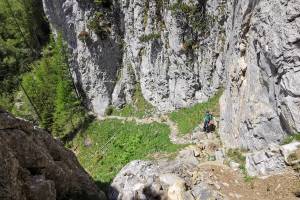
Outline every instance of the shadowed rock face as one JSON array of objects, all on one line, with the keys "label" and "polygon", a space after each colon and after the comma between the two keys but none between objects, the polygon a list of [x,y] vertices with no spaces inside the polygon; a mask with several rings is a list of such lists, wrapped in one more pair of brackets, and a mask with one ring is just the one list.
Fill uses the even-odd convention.
[{"label": "shadowed rock face", "polygon": [[28,199],[37,200],[88,199],[95,200],[106,199],[103,193],[99,191],[89,176],[80,165],[75,156],[71,151],[65,149],[61,143],[52,138],[49,133],[35,127],[31,123],[15,118],[7,112],[0,110],[0,158],[1,162],[0,169],[0,199],[7,200],[22,200]]}]

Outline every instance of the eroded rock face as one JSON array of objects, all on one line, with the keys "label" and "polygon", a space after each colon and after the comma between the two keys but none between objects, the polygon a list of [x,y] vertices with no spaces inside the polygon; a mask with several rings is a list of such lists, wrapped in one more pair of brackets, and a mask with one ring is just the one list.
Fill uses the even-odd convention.
[{"label": "eroded rock face", "polygon": [[[132,96],[136,87],[141,87],[145,99],[162,111],[167,111],[182,107],[189,106],[195,103],[206,100],[219,88],[223,80],[223,73],[224,69],[220,58],[222,57],[225,34],[224,30],[224,1],[211,1],[207,3],[195,0],[191,1],[183,1],[190,7],[195,6],[202,10],[207,19],[202,22],[208,24],[205,30],[195,30],[188,21],[189,17],[179,8],[174,10],[170,9],[177,1],[173,0],[167,3],[160,3],[154,0],[114,1],[109,9],[95,4],[93,0],[84,1],[78,0],[61,0],[57,1],[43,0],[45,12],[55,32],[62,32],[64,37],[68,44],[72,56],[71,63],[74,73],[74,77],[81,91],[85,95],[87,104],[97,115],[102,115],[109,104],[121,106],[132,101]],[[96,34],[94,30],[90,30],[88,25],[92,18],[99,13],[104,13],[108,15],[107,19],[111,25],[111,32],[108,38],[102,39]],[[90,38],[88,42],[82,41],[78,38],[82,31],[88,32]]]},{"label": "eroded rock face", "polygon": [[[297,0],[280,1],[276,0],[239,0],[183,1],[186,5],[197,6],[197,10],[205,10],[206,21],[210,24],[207,29],[196,30],[184,11],[177,11],[172,6],[178,1],[172,0],[163,4],[154,0],[114,0],[110,9],[95,5],[92,0],[85,1],[77,0],[61,0],[55,1],[43,0],[46,14],[55,32],[62,31],[72,54],[71,65],[74,72],[74,77],[79,86],[89,108],[99,115],[103,114],[108,105],[112,104],[119,107],[132,101],[132,96],[136,87],[140,87],[143,95],[147,101],[162,111],[169,111],[174,109],[188,106],[206,100],[224,83],[225,91],[221,101],[221,111],[220,134],[225,146],[232,148],[240,147],[251,150],[261,150],[271,143],[279,143],[289,133],[300,132],[300,48],[299,44],[300,4]],[[93,30],[89,30],[87,25],[97,12],[105,13],[110,24],[110,34],[108,38],[102,40]],[[83,31],[87,31],[90,37],[89,41],[81,41],[77,36]]]},{"label": "eroded rock face", "polygon": [[28,122],[15,118],[5,111],[0,110],[0,158],[1,162],[0,169],[0,198],[4,200],[20,200],[31,199],[35,200],[78,199],[91,199],[95,200],[106,199],[103,193],[99,191],[89,176],[80,165],[73,153],[65,149],[61,143],[53,139],[49,133],[35,127]]},{"label": "eroded rock face", "polygon": [[274,0],[243,0],[228,2],[228,8],[231,15],[227,22],[227,26],[226,30],[229,42],[224,60],[226,71],[226,89],[221,101],[221,118],[220,131],[221,137],[225,145],[229,147],[241,147],[251,150],[259,150],[265,148],[271,143],[278,143],[289,133],[299,132],[300,112],[300,95],[299,97],[300,79],[300,3],[296,0],[280,1]]}]

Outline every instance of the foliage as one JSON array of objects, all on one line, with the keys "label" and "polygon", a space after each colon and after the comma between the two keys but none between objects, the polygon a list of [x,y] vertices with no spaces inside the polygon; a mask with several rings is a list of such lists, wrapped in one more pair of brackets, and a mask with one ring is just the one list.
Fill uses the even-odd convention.
[{"label": "foliage", "polygon": [[169,8],[174,14],[179,15],[183,15],[185,18],[189,26],[194,30],[202,34],[203,36],[208,31],[209,25],[212,19],[206,12],[205,5],[206,7],[206,1],[202,1],[195,5],[189,5],[179,0],[175,3],[169,6]]},{"label": "foliage", "polygon": [[137,84],[135,90],[133,97],[133,103],[126,105],[121,109],[113,109],[113,112],[110,114],[112,115],[128,117],[133,116],[137,117],[142,118],[146,116],[151,114],[154,110],[154,107],[144,99],[143,95],[141,91],[141,88],[139,84]]},{"label": "foliage", "polygon": [[283,140],[282,144],[288,144],[294,141],[300,141],[300,133],[296,133],[298,134],[294,134],[287,137]]},{"label": "foliage", "polygon": [[144,35],[140,36],[139,39],[141,42],[148,42],[152,40],[159,39],[160,38],[160,34],[156,33],[150,33],[152,34]]},{"label": "foliage", "polygon": [[78,38],[81,42],[85,42],[89,40],[90,38],[90,36],[88,32],[86,31],[82,31],[78,34]]},{"label": "foliage", "polygon": [[99,12],[96,12],[93,17],[89,20],[88,25],[87,24],[88,29],[93,31],[103,40],[107,38],[111,32],[110,27],[111,29],[111,25],[110,23],[106,18],[106,17],[103,13]]},{"label": "foliage", "polygon": [[94,2],[97,6],[98,5],[102,6],[106,8],[110,8],[112,4],[111,0],[94,0]]},{"label": "foliage", "polygon": [[[106,120],[104,121],[91,123],[87,130],[83,133],[77,136],[71,145],[76,150],[78,159],[82,165],[92,176],[96,181],[105,182],[110,182],[120,169],[130,161],[140,159],[146,159],[148,155],[157,152],[166,152],[168,153],[176,151],[183,146],[179,145],[175,145],[170,142],[168,136],[170,132],[168,126],[161,124],[155,123],[144,125],[139,125],[133,122],[124,122],[117,120]],[[91,146],[86,147],[84,144],[86,139],[91,140]],[[105,146],[105,145],[115,134],[115,139],[113,140]]]},{"label": "foliage", "polygon": [[14,93],[19,88],[19,76],[24,73],[31,70],[28,65],[38,57],[41,46],[45,44],[48,40],[49,28],[45,20],[43,12],[41,12],[42,8],[42,2],[38,0],[24,0],[20,1],[16,0],[0,0],[0,86],[1,99],[0,104],[7,109],[12,109]]},{"label": "foliage", "polygon": [[169,114],[170,119],[178,124],[179,132],[182,134],[186,134],[190,132],[196,127],[199,125],[202,125],[205,113],[207,110],[211,111],[214,115],[214,117],[219,117],[219,100],[222,94],[223,90],[219,90],[214,97],[210,98],[207,102],[197,104],[191,107],[187,108],[183,108],[179,110],[173,112]]},{"label": "foliage", "polygon": [[56,41],[52,40],[48,47],[43,52],[44,56],[40,60],[36,62],[32,71],[23,76],[22,83],[27,90],[27,92],[32,99],[42,119],[40,122],[41,126],[53,132],[56,137],[63,137],[67,132],[71,130],[75,123],[79,123],[82,113],[80,110],[80,105],[75,93],[67,61],[67,56],[63,42],[62,37],[59,35]]},{"label": "foliage", "polygon": [[240,167],[240,169],[244,175],[244,178],[245,182],[250,182],[256,177],[252,177],[248,175],[246,168],[246,157],[243,155],[241,150],[237,149],[229,149],[227,152],[227,156],[232,160],[240,164],[239,169]]}]

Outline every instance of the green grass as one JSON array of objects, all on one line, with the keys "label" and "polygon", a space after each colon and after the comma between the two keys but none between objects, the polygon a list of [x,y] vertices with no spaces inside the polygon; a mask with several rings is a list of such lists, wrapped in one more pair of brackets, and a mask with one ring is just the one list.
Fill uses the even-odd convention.
[{"label": "green grass", "polygon": [[296,133],[298,134],[294,134],[287,137],[283,140],[282,144],[288,144],[294,141],[300,141],[300,133]]},{"label": "green grass", "polygon": [[222,94],[223,90],[221,90],[217,92],[217,94],[206,102],[197,104],[193,106],[188,108],[184,108],[173,112],[169,114],[170,119],[175,122],[177,123],[179,131],[181,134],[185,134],[189,133],[200,124],[202,125],[205,113],[208,110],[212,112],[213,112],[214,117],[219,117],[219,101],[220,97]]},{"label": "green grass", "polygon": [[[183,145],[175,145],[171,143],[168,136],[170,132],[169,127],[163,124],[155,123],[144,125],[138,125],[133,122],[128,122],[124,123],[118,120],[107,120],[99,122],[95,121],[91,123],[87,130],[76,137],[70,145],[77,154],[77,157],[82,165],[90,174],[95,180],[104,183],[109,183],[122,167],[132,160],[149,158],[149,155],[156,152],[161,152],[170,153],[175,152],[180,149]],[[106,143],[116,132],[116,139],[107,145],[107,149],[101,152],[101,149]],[[92,142],[92,146],[86,147],[84,146],[84,142],[85,138],[89,138]]]},{"label": "green grass", "polygon": [[149,103],[145,100],[142,94],[141,89],[139,84],[137,84],[135,90],[133,97],[133,101],[132,104],[128,104],[126,105],[121,109],[119,109],[113,108],[111,113],[109,114],[111,115],[127,117],[135,117],[142,118],[148,116],[150,116],[155,110],[155,108]]},{"label": "green grass", "polygon": [[227,156],[232,160],[240,164],[240,166],[239,167],[244,176],[244,181],[246,182],[250,182],[256,178],[248,175],[246,167],[246,157],[241,152],[245,150],[233,149],[229,149],[227,152]]}]

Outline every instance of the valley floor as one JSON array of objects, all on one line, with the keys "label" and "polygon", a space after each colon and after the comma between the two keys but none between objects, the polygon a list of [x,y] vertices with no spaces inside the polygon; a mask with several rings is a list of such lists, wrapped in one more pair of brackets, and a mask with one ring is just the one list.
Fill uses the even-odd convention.
[{"label": "valley floor", "polygon": [[[245,158],[242,152],[231,150],[228,152],[223,147],[217,132],[207,134],[201,131],[202,121],[202,115],[205,109],[201,106],[200,117],[190,125],[186,126],[177,123],[176,119],[180,118],[188,122],[199,110],[192,112],[188,110],[180,111],[176,114],[153,115],[148,117],[134,116],[111,115],[95,120],[87,129],[79,135],[69,144],[77,156],[82,165],[87,170],[102,189],[104,188],[108,189],[110,185],[113,187],[124,184],[128,184],[129,190],[134,187],[133,183],[118,183],[118,180],[122,181],[127,180],[126,174],[130,173],[126,171],[125,176],[120,170],[127,164],[134,160],[149,160],[150,164],[160,169],[156,172],[158,177],[163,177],[167,176],[167,179],[174,176],[185,183],[181,186],[175,187],[175,196],[180,196],[180,190],[183,195],[183,199],[190,200],[215,198],[216,199],[236,199],[257,200],[264,199],[268,200],[281,199],[299,199],[300,193],[300,179],[299,174],[289,168],[281,173],[273,176],[262,178],[249,177],[245,169]],[[146,172],[137,172],[139,166],[132,165],[128,170],[132,170],[134,180],[139,173],[146,179],[153,180],[153,177]],[[163,188],[159,193],[163,200],[167,193]],[[111,196],[111,192],[106,190],[111,199],[117,199]],[[148,165],[147,162],[141,161],[142,165]],[[146,199],[155,199],[153,196]],[[117,175],[114,182],[111,181]],[[152,185],[158,184],[153,182]]]}]

